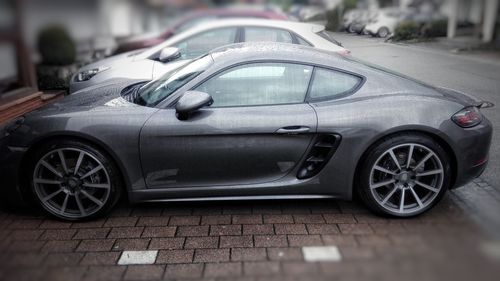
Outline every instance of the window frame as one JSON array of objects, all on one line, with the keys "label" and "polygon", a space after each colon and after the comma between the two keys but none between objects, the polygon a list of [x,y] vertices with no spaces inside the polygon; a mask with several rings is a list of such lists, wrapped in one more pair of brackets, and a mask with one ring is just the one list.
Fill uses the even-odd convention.
[{"label": "window frame", "polygon": [[[366,77],[362,75],[349,71],[333,67],[329,67],[321,65],[314,65],[313,72],[310,81],[305,101],[309,103],[313,103],[331,101],[340,99],[351,95],[355,93],[364,85],[366,81]],[[316,77],[316,72],[318,68],[333,72],[335,72],[350,75],[356,77],[360,79],[358,83],[352,88],[347,91],[341,93],[337,95],[329,96],[318,98],[311,98],[311,92],[314,81]]]},{"label": "window frame", "polygon": [[[254,25],[243,25],[245,26],[240,26],[241,30],[241,34],[240,41],[242,43],[248,42],[246,40],[246,28],[253,28],[272,29],[277,30],[289,33],[292,39],[292,43],[290,44],[293,44],[301,46],[306,46],[301,44],[300,43],[298,39],[298,38],[307,43],[309,47],[313,47],[315,46],[309,42],[311,41],[304,39],[304,38],[293,31],[285,28],[277,27],[262,26]],[[255,42],[260,42],[258,41],[252,41]]]}]

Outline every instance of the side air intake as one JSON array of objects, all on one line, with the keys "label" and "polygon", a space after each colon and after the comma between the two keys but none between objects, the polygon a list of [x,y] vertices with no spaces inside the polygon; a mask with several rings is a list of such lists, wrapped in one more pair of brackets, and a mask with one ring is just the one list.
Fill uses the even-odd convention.
[{"label": "side air intake", "polygon": [[341,137],[338,135],[330,134],[332,135],[319,135],[315,140],[313,145],[305,159],[306,159],[299,170],[297,177],[299,179],[305,179],[310,178],[318,174],[321,170],[326,164],[335,152],[338,147],[340,143]]}]

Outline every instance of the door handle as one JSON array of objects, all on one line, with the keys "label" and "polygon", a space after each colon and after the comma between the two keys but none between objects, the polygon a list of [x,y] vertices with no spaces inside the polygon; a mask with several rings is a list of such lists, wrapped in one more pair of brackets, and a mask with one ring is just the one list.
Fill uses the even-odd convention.
[{"label": "door handle", "polygon": [[310,130],[310,128],[306,126],[286,126],[288,127],[284,127],[277,130],[276,133],[281,134],[295,134],[308,133]]}]

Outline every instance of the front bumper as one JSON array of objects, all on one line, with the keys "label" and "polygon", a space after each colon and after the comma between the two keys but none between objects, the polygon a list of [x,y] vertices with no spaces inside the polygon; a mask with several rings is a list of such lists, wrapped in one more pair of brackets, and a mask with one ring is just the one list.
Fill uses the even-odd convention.
[{"label": "front bumper", "polygon": [[26,205],[21,190],[20,176],[22,159],[27,149],[20,147],[13,147],[8,145],[8,138],[0,139],[0,179],[3,181],[0,185],[0,198],[10,205],[21,206]]}]

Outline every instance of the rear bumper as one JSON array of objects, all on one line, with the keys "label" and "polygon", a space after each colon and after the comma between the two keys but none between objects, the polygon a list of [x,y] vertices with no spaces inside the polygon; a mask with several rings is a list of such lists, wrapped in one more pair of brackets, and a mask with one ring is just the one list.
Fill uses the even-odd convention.
[{"label": "rear bumper", "polygon": [[21,193],[19,175],[22,159],[26,149],[24,148],[14,147],[8,146],[6,138],[0,141],[0,177],[2,181],[0,185],[0,198],[10,205],[20,206],[26,204]]},{"label": "rear bumper", "polygon": [[491,145],[493,130],[490,121],[485,118],[481,124],[475,127],[467,129],[458,128],[462,133],[460,137],[455,139],[456,141],[455,148],[457,159],[457,175],[455,185],[451,188],[456,188],[464,185],[481,175],[487,167],[490,147]]}]

